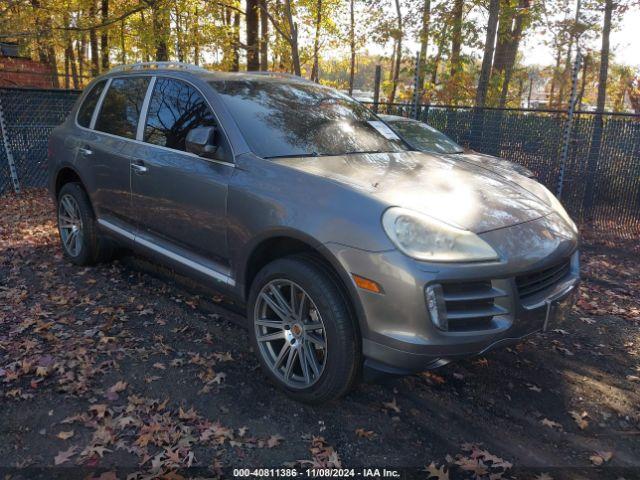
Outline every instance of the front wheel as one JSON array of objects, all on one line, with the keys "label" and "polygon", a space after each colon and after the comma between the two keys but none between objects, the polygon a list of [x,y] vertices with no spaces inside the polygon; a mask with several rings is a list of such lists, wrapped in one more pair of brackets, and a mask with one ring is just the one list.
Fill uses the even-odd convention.
[{"label": "front wheel", "polygon": [[327,270],[313,259],[304,257],[288,257],[271,262],[259,272],[252,286],[248,310],[251,340],[264,371],[275,383],[294,399],[308,403],[322,403],[339,397],[347,392],[354,382],[360,367],[360,348],[356,328],[343,294]]},{"label": "front wheel", "polygon": [[108,260],[113,256],[113,246],[110,240],[100,235],[97,230],[94,214],[88,197],[81,185],[77,183],[67,183],[61,189],[58,196],[57,209],[58,228],[62,246],[65,257],[76,265],[89,265]]}]

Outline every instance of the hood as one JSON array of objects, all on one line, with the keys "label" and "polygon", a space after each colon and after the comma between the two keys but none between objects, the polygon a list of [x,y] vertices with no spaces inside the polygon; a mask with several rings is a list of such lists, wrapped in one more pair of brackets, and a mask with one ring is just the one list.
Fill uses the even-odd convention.
[{"label": "hood", "polygon": [[460,162],[452,158],[417,152],[402,152],[398,153],[381,153],[277,159],[278,163],[358,189],[390,206],[399,206],[420,212],[447,223],[475,232],[480,233],[534,220],[549,214],[552,209],[524,186],[497,173],[469,162]]}]

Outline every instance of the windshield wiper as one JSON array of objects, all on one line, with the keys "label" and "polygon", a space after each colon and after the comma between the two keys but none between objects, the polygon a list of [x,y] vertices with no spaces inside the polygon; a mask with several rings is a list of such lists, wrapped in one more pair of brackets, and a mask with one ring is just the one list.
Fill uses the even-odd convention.
[{"label": "windshield wiper", "polygon": [[367,150],[363,151],[352,151],[344,153],[344,155],[361,154],[367,154],[386,153],[394,153],[392,152],[384,152],[381,150],[371,150],[365,151]]}]

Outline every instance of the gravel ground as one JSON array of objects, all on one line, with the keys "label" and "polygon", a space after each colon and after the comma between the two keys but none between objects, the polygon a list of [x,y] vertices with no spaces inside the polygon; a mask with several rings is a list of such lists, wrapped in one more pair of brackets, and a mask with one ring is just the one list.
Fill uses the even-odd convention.
[{"label": "gravel ground", "polygon": [[411,467],[420,478],[640,478],[640,275],[638,241],[608,242],[588,238],[582,256],[584,281],[579,303],[561,329],[535,336],[517,346],[413,376],[362,384],[345,399],[315,408],[292,402],[268,382],[249,347],[241,315],[213,293],[199,289],[140,258],[125,255],[114,263],[81,269],[62,260],[52,206],[44,191],[34,190],[20,196],[0,196],[0,473],[6,478],[166,478],[230,476],[234,467],[326,466],[331,467]]}]

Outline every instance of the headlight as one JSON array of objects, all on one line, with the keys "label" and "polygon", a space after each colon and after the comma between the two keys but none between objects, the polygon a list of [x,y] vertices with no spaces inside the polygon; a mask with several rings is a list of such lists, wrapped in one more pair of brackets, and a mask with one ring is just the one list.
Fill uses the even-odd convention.
[{"label": "headlight", "polygon": [[460,262],[498,260],[498,255],[492,247],[474,233],[463,229],[458,228],[414,211],[398,207],[392,207],[385,211],[382,218],[382,223],[385,231],[393,243],[404,253],[414,259],[437,262]]}]

